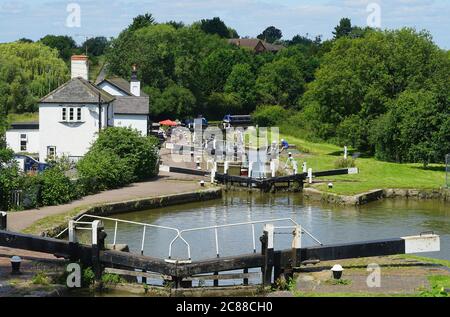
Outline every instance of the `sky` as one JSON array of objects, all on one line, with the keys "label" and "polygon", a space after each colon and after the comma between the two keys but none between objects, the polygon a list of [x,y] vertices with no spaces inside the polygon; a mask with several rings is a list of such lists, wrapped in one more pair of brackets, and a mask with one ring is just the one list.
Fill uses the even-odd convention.
[{"label": "sky", "polygon": [[[229,26],[237,30],[240,36],[256,37],[267,27],[272,25],[282,30],[285,39],[289,39],[298,34],[311,36],[322,35],[324,39],[332,37],[332,31],[342,17],[349,17],[355,25],[366,26],[369,14],[368,6],[374,3],[379,5],[380,10],[379,21],[382,29],[394,29],[404,27],[413,27],[419,30],[429,30],[438,46],[450,50],[450,0],[0,0],[0,42],[11,42],[23,37],[38,40],[47,34],[70,35],[79,43],[87,37],[101,36],[115,37],[138,15],[149,11],[156,18],[157,22],[165,22],[170,20],[181,21],[188,24],[201,19],[219,16]],[[79,10],[71,11],[74,7],[80,9],[79,21],[76,14]]]}]

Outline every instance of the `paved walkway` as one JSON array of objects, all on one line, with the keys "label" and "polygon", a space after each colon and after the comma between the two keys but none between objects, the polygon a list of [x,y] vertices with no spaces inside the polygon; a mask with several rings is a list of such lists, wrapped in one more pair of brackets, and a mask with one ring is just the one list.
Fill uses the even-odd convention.
[{"label": "paved walkway", "polygon": [[159,179],[153,181],[133,184],[127,187],[115,190],[107,191],[94,195],[87,196],[79,200],[77,200],[65,205],[44,207],[39,209],[35,209],[18,212],[13,212],[8,214],[8,230],[19,232],[27,228],[37,221],[49,216],[66,213],[78,207],[86,206],[104,203],[132,200],[134,199],[154,197],[164,195],[176,194],[194,191],[201,189],[198,182],[193,180],[195,177],[180,174],[166,173],[160,173]]}]

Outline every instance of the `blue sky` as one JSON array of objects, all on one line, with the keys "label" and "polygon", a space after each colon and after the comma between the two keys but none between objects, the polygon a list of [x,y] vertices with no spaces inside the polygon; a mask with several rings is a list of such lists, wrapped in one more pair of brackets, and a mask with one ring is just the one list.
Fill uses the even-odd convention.
[{"label": "blue sky", "polygon": [[[203,18],[219,16],[230,26],[234,27],[241,36],[256,36],[267,26],[274,25],[282,30],[285,38],[290,38],[296,34],[323,35],[324,38],[329,38],[334,27],[342,17],[349,17],[357,25],[365,26],[368,14],[366,10],[368,4],[375,2],[381,6],[381,27],[390,29],[406,26],[430,31],[438,45],[446,49],[450,49],[450,0],[272,0],[0,0],[0,42],[13,41],[25,37],[37,40],[47,34],[57,34],[72,35],[79,43],[86,36],[104,35],[108,37],[115,36],[130,23],[133,17],[141,13],[150,12],[155,16],[158,22],[173,20],[182,21],[188,24]],[[66,10],[69,3],[78,3],[81,8],[81,28],[67,28],[66,21],[68,14]]]}]

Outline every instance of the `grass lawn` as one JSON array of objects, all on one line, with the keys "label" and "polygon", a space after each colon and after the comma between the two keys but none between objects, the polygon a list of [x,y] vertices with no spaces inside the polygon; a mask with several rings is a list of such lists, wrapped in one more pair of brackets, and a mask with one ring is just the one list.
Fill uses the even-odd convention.
[{"label": "grass lawn", "polygon": [[[399,164],[379,161],[373,158],[366,158],[361,157],[356,159],[356,165],[359,169],[359,174],[332,177],[328,177],[327,181],[333,181],[334,185],[334,189],[328,189],[326,184],[322,184],[316,185],[319,190],[338,194],[351,195],[377,189],[397,188],[412,189],[438,189],[444,186],[445,182],[445,169],[444,165],[431,165],[425,170],[422,164]],[[279,136],[284,138],[291,144],[295,144],[300,152],[296,157],[300,166],[305,160],[308,167],[313,168],[314,171],[335,169],[334,163],[339,157],[343,157],[343,149],[335,145],[324,143],[317,143],[309,142],[299,138],[283,134]]]},{"label": "grass lawn", "polygon": [[8,114],[8,122],[9,124],[14,123],[18,123],[25,122],[23,123],[32,122],[38,122],[39,120],[39,113],[37,112],[33,112],[35,113],[26,113],[18,114],[12,113]]}]

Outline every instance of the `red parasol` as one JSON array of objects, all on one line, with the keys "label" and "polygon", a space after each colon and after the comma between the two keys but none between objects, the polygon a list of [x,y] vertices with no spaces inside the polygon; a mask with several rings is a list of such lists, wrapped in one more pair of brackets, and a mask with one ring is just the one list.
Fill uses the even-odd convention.
[{"label": "red parasol", "polygon": [[165,120],[158,123],[161,125],[168,126],[177,126],[177,123],[173,121],[169,120]]}]

